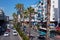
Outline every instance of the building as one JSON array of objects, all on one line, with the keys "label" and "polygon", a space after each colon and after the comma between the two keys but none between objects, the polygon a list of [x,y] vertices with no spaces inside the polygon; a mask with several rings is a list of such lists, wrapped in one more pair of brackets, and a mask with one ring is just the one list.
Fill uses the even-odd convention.
[{"label": "building", "polygon": [[6,23],[7,25],[8,20],[7,17],[8,19],[7,15],[6,17],[2,9],[0,9],[0,35],[3,34],[4,30],[5,31],[7,27]]},{"label": "building", "polygon": [[38,20],[37,21],[38,13],[37,12],[38,8],[36,3],[35,5],[31,5],[32,8],[34,8],[34,13],[32,13],[31,17],[32,19],[31,18],[32,24],[32,25],[36,25]]},{"label": "building", "polygon": [[[60,24],[60,15],[59,17],[60,13],[60,8],[59,10],[60,6],[59,4],[60,0],[51,0],[51,4],[50,15],[50,24],[49,24],[51,28],[53,28],[58,24],[56,23]],[[47,0],[40,0],[37,6],[38,8],[37,12],[38,10],[38,20],[39,22],[43,21],[43,23],[47,22],[46,17],[47,19],[47,14],[46,16],[47,10]]]},{"label": "building", "polygon": [[60,13],[60,0],[58,0],[58,5],[59,9],[58,7],[59,11],[58,16],[58,21],[60,27],[60,15],[59,17]]},{"label": "building", "polygon": [[58,22],[59,25],[60,23],[60,15],[59,17],[60,13],[60,3],[59,5],[60,0],[51,0],[51,5],[50,16],[50,21],[51,23],[55,23],[56,26]]},{"label": "building", "polygon": [[46,26],[46,24],[47,20],[46,21],[47,15],[46,16],[47,13],[47,0],[39,0],[38,5],[37,3],[38,11],[37,9],[38,15],[38,19],[37,17],[38,21],[38,25],[39,24],[43,27],[42,25],[44,25],[45,28]]}]

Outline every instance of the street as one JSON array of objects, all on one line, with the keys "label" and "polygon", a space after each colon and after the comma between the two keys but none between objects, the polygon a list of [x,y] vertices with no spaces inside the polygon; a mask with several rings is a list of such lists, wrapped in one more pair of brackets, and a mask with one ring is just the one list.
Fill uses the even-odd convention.
[{"label": "street", "polygon": [[13,33],[11,28],[10,35],[11,36],[6,37],[2,36],[4,35],[0,36],[0,40],[20,40],[19,36],[17,35],[18,36],[13,36]]},{"label": "street", "polygon": [[29,1],[26,0],[22,0],[24,1],[20,0],[10,0],[12,1],[8,0],[0,0],[0,40],[60,40],[60,0],[27,0]]},{"label": "street", "polygon": [[29,38],[33,40],[38,40],[38,37],[36,37],[40,34],[37,33],[39,32],[33,29],[32,29],[28,28],[30,27],[26,27],[24,33],[25,31],[26,36],[29,32],[29,30],[30,29],[30,34],[31,37]]}]

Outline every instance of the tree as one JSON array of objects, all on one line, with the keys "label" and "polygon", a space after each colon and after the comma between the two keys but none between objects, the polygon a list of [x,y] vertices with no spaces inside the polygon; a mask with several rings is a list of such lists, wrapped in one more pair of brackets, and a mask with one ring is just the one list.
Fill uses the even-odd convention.
[{"label": "tree", "polygon": [[[20,3],[16,4],[16,7],[15,8],[17,9],[18,13],[16,14],[20,15],[20,22],[17,22],[21,24],[19,25],[22,26],[21,17],[22,19],[23,9],[23,4],[18,4]],[[18,19],[19,19],[19,18],[18,17]]]},{"label": "tree", "polygon": [[13,21],[15,26],[17,23],[17,15],[18,14],[14,13],[13,13],[12,17],[13,15]]},{"label": "tree", "polygon": [[31,26],[31,21],[32,17],[31,19],[31,14],[34,13],[34,9],[31,7],[28,8],[29,20],[29,29],[30,27],[29,31],[29,35],[30,37],[30,32],[32,25]]},{"label": "tree", "polygon": [[31,7],[28,8],[29,18],[29,27],[32,27],[31,22],[31,18],[32,20],[31,15],[33,12],[34,14],[34,9]]},{"label": "tree", "polygon": [[24,18],[27,18],[29,16],[28,11],[29,10],[24,10]]},{"label": "tree", "polygon": [[18,4],[20,3],[16,4],[16,7],[14,7],[18,10],[22,11],[23,7],[23,4]]},{"label": "tree", "polygon": [[50,12],[51,0],[47,0],[47,17],[48,15],[47,20],[47,29],[46,40],[50,40],[49,37],[50,39],[49,35],[50,37],[49,33],[50,34],[49,28],[50,20]]}]

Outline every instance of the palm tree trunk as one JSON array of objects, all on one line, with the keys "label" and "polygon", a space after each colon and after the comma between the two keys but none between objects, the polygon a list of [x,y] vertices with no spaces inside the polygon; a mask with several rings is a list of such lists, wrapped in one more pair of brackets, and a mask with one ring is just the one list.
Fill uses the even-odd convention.
[{"label": "palm tree trunk", "polygon": [[23,25],[21,26],[24,26],[24,13],[23,16]]},{"label": "palm tree trunk", "polygon": [[50,36],[49,38],[50,34],[50,30],[49,32],[50,28],[49,30],[50,18],[50,4],[51,6],[50,1],[51,0],[47,0],[47,17],[48,15],[47,22],[47,31],[46,40],[50,40]]},{"label": "palm tree trunk", "polygon": [[30,36],[30,31],[32,26],[31,23],[31,14],[30,12],[29,19],[29,38]]}]

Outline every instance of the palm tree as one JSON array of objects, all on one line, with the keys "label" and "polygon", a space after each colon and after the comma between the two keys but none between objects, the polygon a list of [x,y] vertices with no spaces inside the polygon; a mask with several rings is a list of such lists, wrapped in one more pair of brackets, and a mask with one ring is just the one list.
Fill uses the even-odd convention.
[{"label": "palm tree", "polygon": [[47,0],[47,17],[48,15],[47,20],[47,29],[46,40],[50,40],[49,37],[50,39],[49,35],[50,36],[49,26],[48,26],[50,23],[50,12],[51,0]]},{"label": "palm tree", "polygon": [[24,21],[28,16],[28,11],[26,10],[24,10],[22,15],[23,15],[22,19],[23,17],[23,23],[22,27],[24,27],[24,25],[25,21]]},{"label": "palm tree", "polygon": [[16,4],[16,7],[14,7],[18,10],[22,11],[23,7],[23,4],[18,4],[20,3]]},{"label": "palm tree", "polygon": [[34,13],[34,9],[31,7],[28,8],[29,20],[29,29],[30,27],[29,31],[29,35],[30,37],[30,32],[32,25],[31,26],[31,21],[32,17],[31,19],[31,14]]},{"label": "palm tree", "polygon": [[28,15],[28,10],[24,10],[24,18],[26,18],[30,15]]},{"label": "palm tree", "polygon": [[[23,4],[18,4],[20,3],[16,4],[16,5],[15,9],[16,8],[18,12],[18,15],[20,15],[20,22],[17,22],[21,25],[19,26],[22,26],[21,17],[22,19],[23,8]],[[18,19],[19,19],[19,18],[18,17]]]},{"label": "palm tree", "polygon": [[28,8],[29,18],[29,27],[32,27],[31,22],[31,18],[32,20],[31,15],[33,12],[34,14],[34,9],[31,7]]},{"label": "palm tree", "polygon": [[13,15],[13,21],[15,26],[17,23],[17,15],[18,14],[14,13],[13,13],[12,17]]}]

